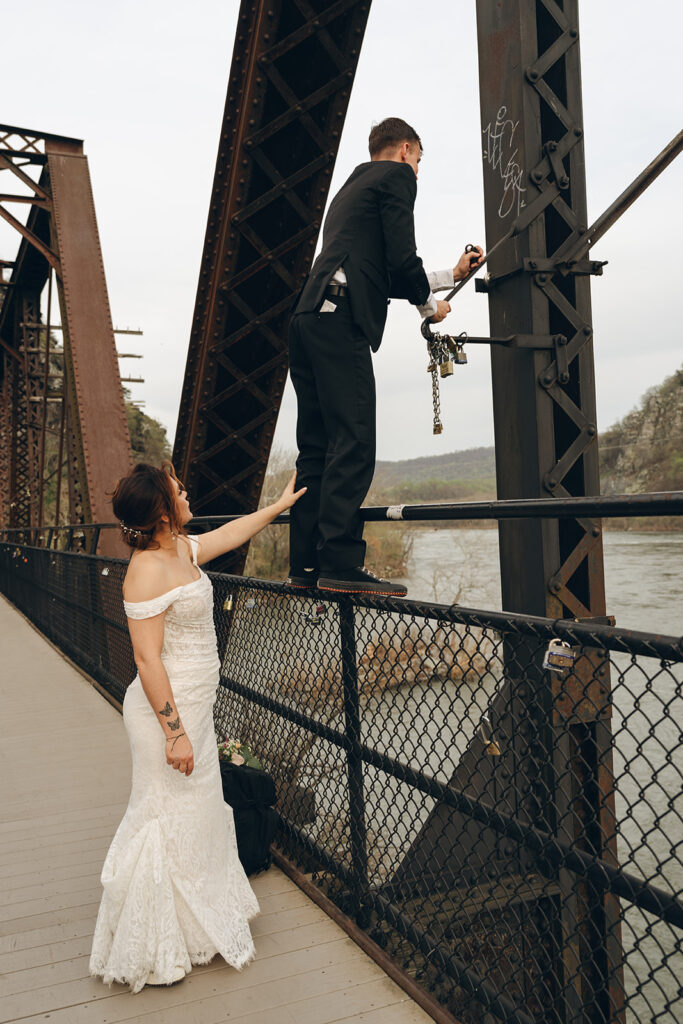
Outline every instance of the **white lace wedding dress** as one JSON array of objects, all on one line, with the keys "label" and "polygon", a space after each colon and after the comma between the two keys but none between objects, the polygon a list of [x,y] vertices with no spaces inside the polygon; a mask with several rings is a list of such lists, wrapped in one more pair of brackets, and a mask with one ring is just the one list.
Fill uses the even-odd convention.
[{"label": "white lace wedding dress", "polygon": [[194,768],[189,778],[166,763],[165,736],[137,675],[126,691],[122,713],[132,752],[132,787],[128,807],[111,843],[101,873],[102,894],[89,964],[90,973],[109,985],[115,980],[128,985],[133,993],[142,990],[150,972],[169,981],[176,965],[190,972],[192,964],[207,963],[219,952],[228,964],[239,969],[251,960],[255,952],[248,921],[259,912],[258,903],[238,858],[232,809],[223,798],[212,712],[219,678],[211,580],[197,565],[197,537],[189,537],[199,578],[147,602],[123,602],[129,618],[147,618],[166,610],[162,655],[184,729],[193,746]]}]

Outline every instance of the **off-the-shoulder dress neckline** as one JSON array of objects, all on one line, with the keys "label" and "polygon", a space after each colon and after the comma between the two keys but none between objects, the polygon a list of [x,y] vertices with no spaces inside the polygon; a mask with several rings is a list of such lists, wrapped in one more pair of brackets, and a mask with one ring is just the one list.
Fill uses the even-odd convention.
[{"label": "off-the-shoulder dress neckline", "polygon": [[[175,591],[197,583],[205,576],[204,572],[195,560],[196,554],[196,549],[193,549],[191,564],[199,570],[200,575],[195,579],[185,584],[179,585],[153,598],[142,601],[135,602],[129,601],[123,598],[124,604],[130,605],[139,604],[146,604],[160,599]],[[197,542],[197,535],[193,535],[187,534],[188,538]]]},{"label": "off-the-shoulder dress neckline", "polygon": [[135,602],[129,601],[124,598],[124,604],[130,605],[139,604],[147,604],[153,601],[156,601],[176,591],[195,584],[196,584],[206,575],[199,565],[195,566],[199,569],[200,575],[197,579],[190,581],[185,584],[179,585],[161,594],[146,600]]}]

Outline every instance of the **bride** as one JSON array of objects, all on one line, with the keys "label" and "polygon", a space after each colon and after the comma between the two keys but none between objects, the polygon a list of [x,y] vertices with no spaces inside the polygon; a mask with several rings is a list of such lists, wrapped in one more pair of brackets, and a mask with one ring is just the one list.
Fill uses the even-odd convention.
[{"label": "bride", "polygon": [[160,468],[142,463],[118,482],[111,501],[124,538],[133,551],[123,585],[124,605],[138,673],[124,694],[123,717],[132,753],[132,785],[129,803],[108,850],[101,873],[102,894],[89,963],[89,972],[110,986],[114,980],[128,985],[134,994],[147,985],[169,985],[181,980],[194,964],[207,963],[219,952],[227,963],[239,970],[253,958],[255,951],[248,922],[260,909],[238,858],[232,809],[224,802],[212,713],[220,671],[214,622],[212,584],[200,565],[244,544],[299,499],[306,489],[295,490],[295,473],[277,503],[199,536],[188,534],[184,528],[192,517],[186,493],[168,462]]}]

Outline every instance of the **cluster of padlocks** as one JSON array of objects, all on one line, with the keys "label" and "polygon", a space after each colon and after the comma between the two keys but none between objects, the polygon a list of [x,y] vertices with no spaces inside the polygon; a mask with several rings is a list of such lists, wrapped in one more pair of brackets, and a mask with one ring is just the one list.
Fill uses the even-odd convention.
[{"label": "cluster of padlocks", "polygon": [[467,336],[465,332],[457,337],[430,332],[427,338],[427,344],[429,359],[427,370],[431,375],[434,418],[433,427],[433,434],[441,434],[444,428],[440,418],[440,401],[439,376],[443,379],[452,375],[456,364],[461,365],[467,363],[467,356],[464,350],[464,343]]}]

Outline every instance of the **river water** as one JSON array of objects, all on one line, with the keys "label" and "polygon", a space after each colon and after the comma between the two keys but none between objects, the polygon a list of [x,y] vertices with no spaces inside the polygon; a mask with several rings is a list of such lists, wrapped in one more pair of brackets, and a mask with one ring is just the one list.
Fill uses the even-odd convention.
[{"label": "river water", "polygon": [[[683,631],[683,533],[643,533],[606,531],[603,535],[607,613],[615,616],[617,626],[679,636]],[[408,576],[402,581],[409,587],[409,599],[457,603],[466,607],[501,610],[500,578],[497,529],[452,529],[436,528],[416,531]]]}]

